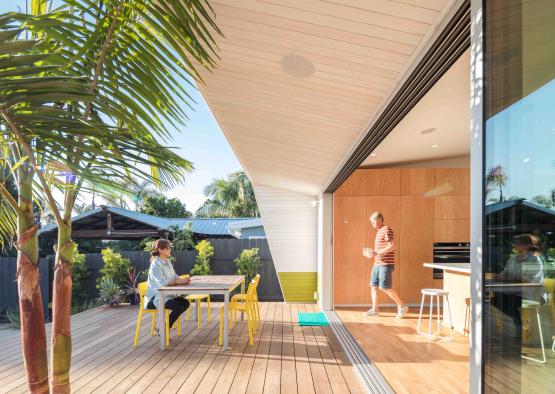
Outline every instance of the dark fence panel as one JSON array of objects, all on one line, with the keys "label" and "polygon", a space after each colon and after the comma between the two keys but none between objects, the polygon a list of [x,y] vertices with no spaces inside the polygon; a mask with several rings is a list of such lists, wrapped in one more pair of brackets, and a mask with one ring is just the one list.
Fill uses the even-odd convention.
[{"label": "dark fence panel", "polygon": [[[18,310],[18,294],[16,277],[17,265],[17,261],[16,257],[0,257],[0,313],[8,309],[13,310]],[[39,262],[40,281],[41,293],[44,307],[45,317],[49,321],[48,305],[50,301],[50,287],[51,268],[52,262],[50,258],[41,258]]]},{"label": "dark fence panel", "polygon": [[[265,301],[282,301],[283,297],[278,278],[266,239],[245,240],[231,239],[209,239],[215,253],[211,261],[214,274],[235,274],[236,268],[234,261],[244,249],[259,248],[259,254],[261,258],[261,265],[259,269],[261,280],[258,291],[259,299]],[[89,268],[89,276],[85,282],[84,286],[90,298],[96,298],[98,294],[97,283],[103,263],[101,254],[87,254],[87,264]],[[181,251],[174,252],[176,273],[180,275],[189,273],[194,266],[196,251]],[[136,251],[123,251],[122,255],[130,259],[132,265],[139,271],[147,270],[151,261],[148,252]]]}]

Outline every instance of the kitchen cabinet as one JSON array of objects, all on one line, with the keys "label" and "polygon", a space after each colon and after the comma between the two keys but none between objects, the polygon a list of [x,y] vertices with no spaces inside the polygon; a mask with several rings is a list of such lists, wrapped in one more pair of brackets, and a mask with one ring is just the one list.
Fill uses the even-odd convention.
[{"label": "kitchen cabinet", "polygon": [[[418,306],[421,298],[420,290],[425,287],[438,287],[441,281],[433,280],[431,269],[425,269],[422,264],[433,260],[433,242],[468,242],[470,230],[469,169],[409,168],[395,169],[357,169],[334,194],[334,232],[333,247],[334,269],[334,304],[339,305],[369,305],[371,301],[369,282],[373,261],[362,256],[362,250],[365,246],[374,247],[375,230],[370,226],[369,217],[375,211],[383,212],[386,225],[391,227],[395,233],[396,255],[396,268],[393,275],[393,285],[404,301]],[[384,294],[380,294],[378,303],[390,305],[394,303]]]},{"label": "kitchen cabinet", "polygon": [[433,278],[429,270],[424,268],[422,264],[433,260],[433,235],[434,233],[432,217],[433,217],[433,198],[429,197],[411,196],[401,196],[400,223],[400,269],[401,273],[400,282],[400,295],[404,302],[411,303],[418,303],[421,298],[421,289],[427,287],[432,287],[433,283]]},{"label": "kitchen cabinet", "polygon": [[434,192],[434,168],[402,168],[400,174],[400,195],[404,196],[408,196],[412,195],[417,196],[432,196]]},{"label": "kitchen cabinet", "polygon": [[366,179],[366,196],[400,196],[400,169],[365,169]]},{"label": "kitchen cabinet", "polygon": [[365,217],[365,196],[349,196],[347,197],[334,197],[334,240],[333,244],[334,268],[334,304],[365,304],[366,289],[365,282],[367,266],[367,259],[361,254],[366,242],[366,230],[369,224]]}]

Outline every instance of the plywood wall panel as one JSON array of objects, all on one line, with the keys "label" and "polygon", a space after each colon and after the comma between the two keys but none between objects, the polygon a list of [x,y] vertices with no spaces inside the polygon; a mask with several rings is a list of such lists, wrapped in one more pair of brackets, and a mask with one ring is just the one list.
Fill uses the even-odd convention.
[{"label": "plywood wall panel", "polygon": [[468,168],[434,168],[435,178],[435,195],[470,195],[470,180],[469,178],[470,174]]},{"label": "plywood wall panel", "polygon": [[334,300],[334,304],[364,304],[366,292],[365,279],[366,275],[367,259],[362,256],[362,250],[366,243],[366,228],[368,224],[365,213],[365,197],[359,196],[350,196],[346,197],[334,196]]},{"label": "plywood wall panel", "polygon": [[366,196],[366,177],[365,170],[356,170],[338,189],[334,194],[336,196]]},{"label": "plywood wall panel", "polygon": [[470,198],[466,195],[462,195],[460,196],[438,196],[434,198],[434,219],[470,219]]},{"label": "plywood wall panel", "polygon": [[366,179],[366,195],[371,196],[400,196],[400,169],[365,169]]},{"label": "plywood wall panel", "polygon": [[434,168],[404,168],[400,170],[400,194],[407,196],[411,195],[422,196],[428,196],[433,193],[434,185]]},{"label": "plywood wall panel", "polygon": [[421,298],[421,289],[433,286],[433,279],[432,270],[423,266],[423,262],[429,262],[433,260],[433,198],[414,196],[402,196],[400,213],[401,221],[401,249],[400,260],[401,264],[400,293],[402,299],[408,303],[419,303]]},{"label": "plywood wall panel", "polygon": [[470,220],[434,220],[434,242],[469,242],[470,238]]}]

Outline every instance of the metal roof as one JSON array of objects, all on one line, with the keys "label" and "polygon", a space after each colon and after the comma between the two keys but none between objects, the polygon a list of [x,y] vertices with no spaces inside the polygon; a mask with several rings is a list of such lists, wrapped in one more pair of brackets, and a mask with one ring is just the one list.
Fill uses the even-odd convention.
[{"label": "metal roof", "polygon": [[[101,212],[108,212],[113,214],[122,216],[129,219],[155,228],[159,230],[168,230],[173,226],[177,226],[182,229],[189,223],[191,223],[191,229],[194,233],[208,235],[225,236],[229,235],[228,226],[230,223],[249,222],[253,218],[164,218],[110,206],[103,206],[93,210],[87,211],[72,218],[72,223],[77,223],[95,215]],[[45,226],[39,230],[39,234],[57,230],[57,223],[52,223]]]}]

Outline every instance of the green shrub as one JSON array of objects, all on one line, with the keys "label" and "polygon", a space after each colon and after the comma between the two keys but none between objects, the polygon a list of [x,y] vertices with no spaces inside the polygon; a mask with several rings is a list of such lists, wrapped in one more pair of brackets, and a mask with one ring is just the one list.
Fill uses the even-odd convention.
[{"label": "green shrub", "polygon": [[198,275],[208,275],[212,274],[211,264],[210,263],[211,259],[214,254],[214,249],[208,241],[203,240],[197,244],[195,248],[198,252],[195,261],[196,263],[190,273],[191,276]]},{"label": "green shrub", "polygon": [[127,281],[127,274],[132,268],[130,260],[115,252],[110,248],[102,249],[102,258],[105,265],[100,270],[101,276],[100,280],[108,279],[112,279],[119,288],[123,287]]},{"label": "green shrub", "polygon": [[83,312],[90,309],[94,309],[102,304],[97,300],[88,300],[78,303],[73,303],[71,307],[71,315]]},{"label": "green shrub", "polygon": [[13,329],[20,329],[21,325],[20,316],[20,314],[18,310],[7,310],[6,312],[6,316],[10,323],[10,327]]},{"label": "green shrub", "polygon": [[251,249],[244,249],[239,256],[239,257],[234,260],[236,264],[237,274],[241,275],[245,275],[247,285],[256,276],[258,268],[261,260],[258,254],[259,248],[253,248]]},{"label": "green shrub", "polygon": [[171,226],[170,229],[173,233],[173,237],[172,244],[174,251],[194,250],[195,246],[193,238],[192,225],[190,221],[181,231],[178,226]]},{"label": "green shrub", "polygon": [[120,304],[122,295],[122,291],[116,282],[111,278],[102,278],[99,284],[100,294],[100,299],[103,304],[111,306],[116,306]]},{"label": "green shrub", "polygon": [[74,244],[73,256],[72,271],[72,303],[78,304],[83,302],[87,300],[87,293],[84,287],[84,283],[89,275],[89,271],[88,267],[86,263],[86,254],[79,253],[77,244]]}]

